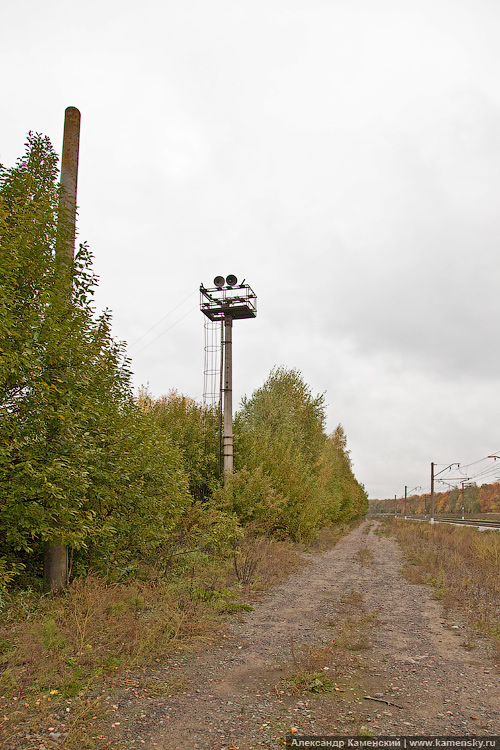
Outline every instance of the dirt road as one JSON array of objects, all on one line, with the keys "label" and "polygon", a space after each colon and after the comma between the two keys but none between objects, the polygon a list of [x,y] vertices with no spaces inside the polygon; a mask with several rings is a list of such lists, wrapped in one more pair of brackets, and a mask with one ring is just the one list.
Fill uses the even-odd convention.
[{"label": "dirt road", "polygon": [[176,676],[180,690],[170,696],[152,695],[140,705],[139,715],[132,695],[123,698],[116,716],[123,715],[119,728],[128,748],[172,750],[214,750],[272,748],[282,747],[281,739],[294,726],[298,734],[435,735],[500,735],[500,672],[486,646],[470,634],[459,619],[447,617],[429,587],[409,583],[401,576],[402,556],[394,540],[380,533],[379,523],[366,521],[328,552],[309,556],[307,565],[270,593],[230,629],[217,646],[195,658],[174,660],[163,667],[166,682]]}]

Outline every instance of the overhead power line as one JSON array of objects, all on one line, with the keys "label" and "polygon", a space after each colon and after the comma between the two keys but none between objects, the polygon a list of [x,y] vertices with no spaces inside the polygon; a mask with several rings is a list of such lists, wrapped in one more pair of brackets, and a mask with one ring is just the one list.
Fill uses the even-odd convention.
[{"label": "overhead power line", "polygon": [[198,309],[198,305],[191,308],[183,315],[179,318],[171,325],[146,344],[140,349],[131,356],[137,357],[136,356],[143,351],[153,343],[159,338],[174,327],[185,318],[193,312]]},{"label": "overhead power line", "polygon": [[161,323],[165,320],[171,315],[189,299],[197,293],[197,290],[191,292],[180,302],[163,316],[155,323],[144,333],[137,339],[133,343],[128,346],[132,348],[140,341],[149,333]]}]

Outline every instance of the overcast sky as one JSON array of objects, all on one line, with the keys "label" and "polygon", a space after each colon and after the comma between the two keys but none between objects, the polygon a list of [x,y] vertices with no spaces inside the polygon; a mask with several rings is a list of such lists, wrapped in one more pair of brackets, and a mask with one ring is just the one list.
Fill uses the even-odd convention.
[{"label": "overcast sky", "polygon": [[140,4],[124,0],[15,0],[2,8],[0,162],[10,167],[21,154],[28,130],[45,133],[60,153],[65,107],[78,106],[82,115],[78,196],[80,240],[89,241],[100,280],[96,306],[113,310],[115,337],[128,342],[136,386],[147,383],[157,397],[173,388],[200,400],[203,392],[203,316],[199,309],[199,284],[211,285],[214,275],[232,273],[252,286],[258,297],[258,318],[234,322],[234,403],[261,385],[274,365],[298,368],[314,393],[326,392],[329,431],[343,423],[356,475],[372,497],[390,497],[429,482],[430,463],[470,462],[500,450],[500,257],[500,4],[494,0],[143,0]]}]

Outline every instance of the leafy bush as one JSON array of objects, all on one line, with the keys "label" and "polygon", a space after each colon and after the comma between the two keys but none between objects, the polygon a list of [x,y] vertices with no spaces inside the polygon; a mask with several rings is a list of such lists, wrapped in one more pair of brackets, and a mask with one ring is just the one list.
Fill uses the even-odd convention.
[{"label": "leafy bush", "polygon": [[226,477],[224,484],[218,487],[214,494],[214,501],[218,506],[227,511],[235,514],[244,526],[251,524],[253,529],[257,529],[262,533],[271,533],[276,531],[280,525],[282,515],[286,505],[286,499],[273,488],[271,478],[263,472],[262,466],[252,470],[242,469]]},{"label": "leafy bush", "polygon": [[188,477],[190,494],[196,501],[205,501],[210,497],[213,489],[218,483],[218,415],[214,409],[200,404],[188,397],[172,389],[168,394],[155,399],[144,389],[140,392],[138,403],[141,410],[150,415],[159,429],[168,435],[168,439],[174,443],[181,452]]},{"label": "leafy bush", "polygon": [[[256,390],[250,398],[245,398],[235,420],[235,452],[237,469],[248,472],[230,481],[221,496],[249,520],[262,522],[296,539],[309,539],[322,525],[347,521],[365,513],[367,505],[366,493],[353,476],[344,433],[340,425],[330,438],[324,433],[325,411],[323,394],[314,397],[298,371],[275,368],[264,385]],[[267,495],[271,490],[280,501],[269,508],[259,495],[255,496],[257,477],[261,485],[265,480]],[[258,504],[250,517],[244,497],[253,491]],[[255,477],[253,487],[249,477]]]}]

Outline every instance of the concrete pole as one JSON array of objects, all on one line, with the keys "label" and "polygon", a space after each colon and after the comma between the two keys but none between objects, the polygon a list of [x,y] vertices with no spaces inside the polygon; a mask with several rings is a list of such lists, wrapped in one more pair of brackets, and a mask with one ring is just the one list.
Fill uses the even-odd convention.
[{"label": "concrete pole", "polygon": [[231,316],[226,314],[224,317],[224,427],[223,444],[224,460],[223,462],[224,476],[233,472],[233,438],[232,415],[232,329],[233,321]]},{"label": "concrete pole", "polygon": [[405,486],[405,490],[404,505],[404,517],[406,521],[407,513],[407,486]]},{"label": "concrete pole", "polygon": [[218,418],[218,478],[220,479],[223,473],[223,403],[224,381],[224,320],[221,320],[221,330],[220,334],[221,338],[220,365],[219,399]]},{"label": "concrete pole", "polygon": [[68,236],[65,242],[58,249],[58,253],[72,263],[74,259],[74,252],[76,229],[76,211],[80,129],[80,122],[81,116],[79,110],[74,107],[68,107],[65,112],[65,117],[60,181],[62,188],[59,207],[60,217],[68,227]]},{"label": "concrete pole", "polygon": [[[62,187],[59,208],[59,236],[56,248],[56,257],[68,266],[68,281],[64,291],[70,296],[72,285],[72,276],[76,230],[76,205],[79,151],[80,111],[74,107],[68,107],[65,112],[65,117],[60,181]],[[67,546],[62,544],[56,533],[53,538],[45,542],[44,551],[44,590],[48,592],[53,591],[60,591],[68,585],[68,551]]]},{"label": "concrete pole", "polygon": [[430,510],[430,523],[434,523],[434,464],[435,463],[431,462],[431,487]]}]

